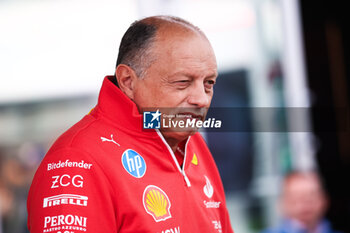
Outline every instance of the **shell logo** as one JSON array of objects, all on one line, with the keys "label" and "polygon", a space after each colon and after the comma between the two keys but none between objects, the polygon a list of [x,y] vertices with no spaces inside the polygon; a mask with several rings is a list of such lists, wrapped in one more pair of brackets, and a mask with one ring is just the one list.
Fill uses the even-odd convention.
[{"label": "shell logo", "polygon": [[158,187],[153,185],[150,185],[145,188],[143,195],[143,204],[146,211],[149,214],[153,217],[156,222],[163,221],[167,220],[167,219],[171,218],[170,208],[171,206],[170,200],[164,191]]}]

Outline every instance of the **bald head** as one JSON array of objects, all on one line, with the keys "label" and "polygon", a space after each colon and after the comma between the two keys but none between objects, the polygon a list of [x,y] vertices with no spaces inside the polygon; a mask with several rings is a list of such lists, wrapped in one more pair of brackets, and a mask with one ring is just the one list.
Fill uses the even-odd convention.
[{"label": "bald head", "polygon": [[206,38],[203,32],[197,27],[185,20],[177,17],[169,16],[152,16],[134,22],[128,29],[121,40],[117,62],[116,66],[123,64],[130,66],[135,72],[138,77],[142,78],[144,75],[148,67],[155,61],[156,57],[152,50],[156,41],[163,40],[172,35],[189,34],[195,34],[200,36]]},{"label": "bald head", "polygon": [[195,31],[202,33],[199,28],[195,26],[189,22],[181,18],[173,16],[151,16],[153,17],[148,17],[135,22],[134,24],[139,22],[142,23],[150,25],[154,25],[157,29],[174,27],[181,28],[184,30]]},{"label": "bald head", "polygon": [[295,172],[290,174],[285,178],[284,182],[282,200],[283,211],[286,217],[297,220],[308,228],[313,229],[311,228],[315,227],[320,220],[322,218],[327,206],[327,202],[325,192],[323,188],[322,183],[317,173],[311,172],[303,173],[305,172]]}]

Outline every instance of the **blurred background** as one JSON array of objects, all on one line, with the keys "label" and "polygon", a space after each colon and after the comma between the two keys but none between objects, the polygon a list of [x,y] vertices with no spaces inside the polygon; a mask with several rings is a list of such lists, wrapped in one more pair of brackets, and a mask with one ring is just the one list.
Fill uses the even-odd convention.
[{"label": "blurred background", "polygon": [[[249,109],[249,117],[238,114],[231,120],[236,124],[245,125],[247,130],[235,132],[205,133],[205,137],[217,163],[225,186],[232,225],[236,233],[258,232],[265,227],[276,224],[280,218],[278,200],[282,176],[292,170],[308,170],[317,169],[323,177],[330,199],[330,207],[326,216],[339,231],[350,232],[350,195],[348,182],[350,169],[349,116],[349,86],[350,44],[345,3],[340,1],[261,0],[98,0],[0,0],[0,233],[28,233],[26,226],[26,197],[33,176],[38,165],[50,146],[59,135],[84,116],[96,103],[103,76],[113,74],[120,40],[124,32],[133,21],[142,17],[158,14],[168,14],[183,17],[201,28],[207,35],[215,50],[219,67],[219,77],[212,106]],[[268,109],[263,116],[257,113],[256,109]],[[294,115],[297,109],[303,109],[302,114]],[[287,130],[272,130],[276,127]]]}]

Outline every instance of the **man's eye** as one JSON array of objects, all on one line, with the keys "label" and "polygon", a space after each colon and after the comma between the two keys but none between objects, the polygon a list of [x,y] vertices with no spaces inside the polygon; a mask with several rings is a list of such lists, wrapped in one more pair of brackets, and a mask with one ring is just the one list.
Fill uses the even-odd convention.
[{"label": "man's eye", "polygon": [[215,81],[213,80],[208,80],[207,83],[211,85],[214,85],[215,83]]},{"label": "man's eye", "polygon": [[190,84],[190,80],[184,79],[182,80],[177,80],[173,82],[174,86],[178,89],[182,89],[180,90],[187,88]]},{"label": "man's eye", "polygon": [[214,80],[207,80],[205,83],[205,87],[208,88],[212,88],[214,86],[215,82]]},{"label": "man's eye", "polygon": [[175,84],[182,87],[189,85],[190,81],[191,80],[177,80],[179,81],[175,81]]},{"label": "man's eye", "polygon": [[178,80],[177,83],[185,83],[189,82],[189,80]]}]

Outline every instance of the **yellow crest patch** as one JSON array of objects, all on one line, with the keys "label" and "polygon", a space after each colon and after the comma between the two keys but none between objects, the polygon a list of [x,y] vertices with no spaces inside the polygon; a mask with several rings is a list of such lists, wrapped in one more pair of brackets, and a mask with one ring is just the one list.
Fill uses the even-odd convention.
[{"label": "yellow crest patch", "polygon": [[198,165],[198,159],[195,153],[194,153],[191,163],[195,165]]}]

